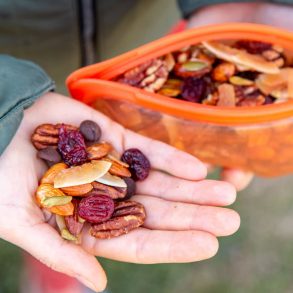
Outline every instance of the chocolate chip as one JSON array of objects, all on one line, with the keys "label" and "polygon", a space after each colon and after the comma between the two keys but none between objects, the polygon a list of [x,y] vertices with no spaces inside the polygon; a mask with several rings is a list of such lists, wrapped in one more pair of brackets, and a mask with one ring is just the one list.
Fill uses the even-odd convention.
[{"label": "chocolate chip", "polygon": [[98,124],[93,121],[89,120],[84,120],[80,125],[79,129],[86,141],[91,142],[96,142],[100,139],[101,135],[101,129]]},{"label": "chocolate chip", "polygon": [[61,156],[57,150],[55,149],[57,148],[51,147],[50,146],[48,147],[38,151],[37,156],[39,158],[44,160],[50,166],[55,164],[61,161]]},{"label": "chocolate chip", "polygon": [[125,200],[129,199],[135,194],[136,190],[136,185],[135,181],[132,178],[126,177],[124,178],[123,179],[127,185],[127,189],[126,196],[122,199]]}]

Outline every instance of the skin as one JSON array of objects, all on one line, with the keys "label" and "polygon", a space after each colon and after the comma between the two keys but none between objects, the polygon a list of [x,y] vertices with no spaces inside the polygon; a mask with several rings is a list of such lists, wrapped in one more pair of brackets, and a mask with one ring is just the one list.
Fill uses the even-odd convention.
[{"label": "skin", "polygon": [[[194,13],[190,18],[188,24],[188,28],[192,28],[212,24],[232,22],[244,22],[257,23],[274,26],[280,28],[292,30],[293,24],[293,17],[292,19],[293,10],[292,6],[279,5],[267,3],[262,3],[230,3],[207,6]],[[229,182],[234,185],[237,191],[243,190],[249,185],[253,178],[253,173],[241,170],[224,168],[221,173],[221,179]]]},{"label": "skin", "polygon": [[[104,271],[94,255],[121,261],[140,263],[158,263],[191,262],[203,260],[214,256],[218,249],[218,236],[227,236],[238,230],[240,223],[239,215],[234,211],[224,207],[234,202],[236,195],[235,189],[230,183],[208,180],[204,180],[207,172],[205,165],[195,158],[164,144],[130,132],[98,112],[78,102],[55,93],[47,93],[31,107],[25,111],[23,120],[16,134],[0,159],[0,237],[22,248],[48,266],[55,270],[74,277],[95,291],[101,291],[106,287],[107,279]],[[86,118],[96,121],[103,130],[102,139],[111,142],[120,153],[127,148],[136,147],[143,151],[149,159],[153,168],[148,178],[137,185],[137,194],[133,199],[145,204],[147,218],[144,226],[126,235],[109,240],[98,240],[88,235],[87,227],[82,236],[82,245],[76,245],[62,239],[56,229],[48,223],[48,214],[41,211],[34,201],[34,195],[39,180],[46,169],[45,163],[36,158],[36,151],[30,141],[30,137],[36,126],[42,123],[54,123],[61,122],[77,125]]]}]

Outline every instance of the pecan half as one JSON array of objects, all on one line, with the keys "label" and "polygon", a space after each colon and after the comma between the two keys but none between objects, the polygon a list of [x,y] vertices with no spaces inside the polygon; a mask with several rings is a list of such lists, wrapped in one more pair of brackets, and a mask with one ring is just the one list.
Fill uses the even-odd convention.
[{"label": "pecan half", "polygon": [[95,181],[91,183],[94,189],[95,190],[91,191],[89,195],[93,193],[106,195],[112,198],[112,199],[116,199],[120,198],[120,199],[125,197],[127,192],[127,188],[115,187],[109,186]]},{"label": "pecan half", "polygon": [[42,124],[36,128],[31,138],[31,140],[36,149],[40,150],[45,148],[49,146],[57,148],[59,137],[59,130],[62,125],[64,125],[65,128],[69,130],[75,130],[78,128],[77,127],[70,125],[66,124],[55,124],[57,125],[49,124]]},{"label": "pecan half", "polygon": [[144,206],[138,202],[130,201],[117,202],[115,208],[112,218],[103,223],[92,225],[90,232],[91,235],[97,238],[103,239],[107,239],[119,236],[127,233],[137,228],[143,224],[146,216]]}]

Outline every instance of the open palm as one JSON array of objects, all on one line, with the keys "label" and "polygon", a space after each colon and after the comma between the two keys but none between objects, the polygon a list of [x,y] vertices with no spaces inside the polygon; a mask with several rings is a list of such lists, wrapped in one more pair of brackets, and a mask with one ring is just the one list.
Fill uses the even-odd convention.
[{"label": "open palm", "polygon": [[[206,175],[205,166],[195,158],[162,143],[145,138],[123,128],[96,111],[78,102],[54,93],[48,93],[36,102],[32,107],[25,111],[24,118],[16,135],[0,159],[0,237],[19,246],[47,265],[56,270],[77,278],[86,285],[97,291],[104,289],[106,285],[106,276],[94,255],[127,262],[146,263],[188,262],[201,260],[211,257],[217,252],[218,246],[217,236],[223,236],[231,234],[237,230],[240,222],[238,214],[232,210],[220,207],[231,204],[235,199],[235,189],[227,183],[208,180],[203,180]],[[111,142],[120,153],[125,149],[135,147],[143,151],[149,159],[153,169],[146,180],[137,184],[137,194],[133,199],[142,203],[146,207],[147,218],[144,226],[126,235],[108,240],[98,240],[89,235],[87,229],[83,232],[81,247],[62,239],[56,229],[49,224],[44,214],[34,202],[34,194],[40,178],[46,169],[45,164],[36,158],[36,151],[30,141],[30,136],[36,126],[43,123],[54,123],[61,122],[77,125],[85,119],[95,120],[103,130],[102,139]]]}]

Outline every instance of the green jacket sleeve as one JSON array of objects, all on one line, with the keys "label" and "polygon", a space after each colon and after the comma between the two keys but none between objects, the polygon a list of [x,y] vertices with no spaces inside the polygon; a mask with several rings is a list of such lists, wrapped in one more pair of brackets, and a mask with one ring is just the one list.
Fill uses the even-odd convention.
[{"label": "green jacket sleeve", "polygon": [[269,2],[278,4],[293,5],[293,0],[282,0],[264,1],[260,1],[240,0],[236,1],[228,0],[177,0],[179,8],[180,8],[182,15],[184,18],[188,18],[191,14],[197,10],[206,6],[223,3],[229,3],[242,2],[240,3],[247,2]]},{"label": "green jacket sleeve", "polygon": [[23,111],[34,103],[35,100],[43,94],[54,89],[54,83],[42,69],[34,63],[14,58],[7,55],[0,55],[0,155],[2,153],[10,142],[18,128],[23,117]]}]

